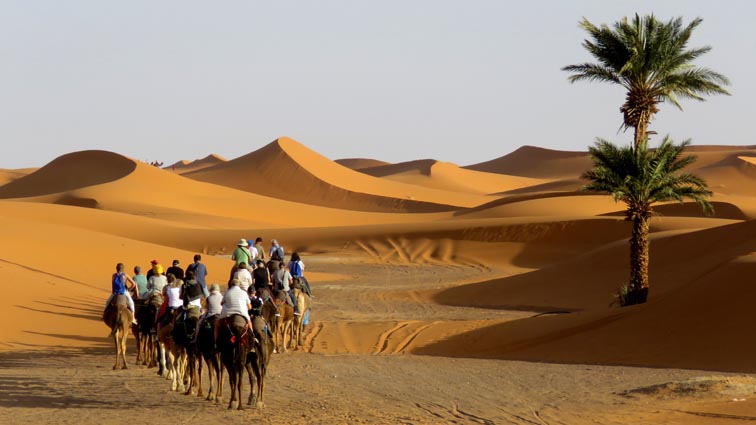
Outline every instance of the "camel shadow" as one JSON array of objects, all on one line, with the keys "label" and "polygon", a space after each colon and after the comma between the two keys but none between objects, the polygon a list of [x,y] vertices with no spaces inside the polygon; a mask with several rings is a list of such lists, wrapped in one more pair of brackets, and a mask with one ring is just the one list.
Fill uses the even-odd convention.
[{"label": "camel shadow", "polygon": [[[48,310],[42,309],[38,309],[26,306],[19,305],[15,305],[14,307],[40,313],[44,313],[67,317],[79,318],[80,319],[100,321],[102,320],[101,311],[100,314],[95,314],[94,309],[92,314],[80,314],[65,312],[59,312]],[[46,304],[57,307],[57,305],[48,303],[38,303],[41,304]]]},{"label": "camel shadow", "polygon": [[0,378],[0,407],[9,408],[14,407],[59,409],[62,408],[101,408],[109,404],[90,398],[85,398],[68,395],[60,390],[53,389],[37,379],[19,376],[5,376]]},{"label": "camel shadow", "polygon": [[45,333],[27,330],[23,332],[30,334],[61,339],[79,342],[95,343],[103,349],[108,348],[112,348],[112,340],[105,336],[99,337],[94,337],[72,334],[65,334]]}]

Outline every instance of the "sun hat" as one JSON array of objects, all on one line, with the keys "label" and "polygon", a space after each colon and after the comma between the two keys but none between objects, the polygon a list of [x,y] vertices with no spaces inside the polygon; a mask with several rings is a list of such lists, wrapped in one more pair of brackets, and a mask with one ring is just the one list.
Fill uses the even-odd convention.
[{"label": "sun hat", "polygon": [[247,247],[248,245],[246,239],[241,239],[237,245],[240,246]]},{"label": "sun hat", "polygon": [[155,259],[154,259],[152,260],[151,260],[150,264],[155,265],[159,264],[159,261]]}]

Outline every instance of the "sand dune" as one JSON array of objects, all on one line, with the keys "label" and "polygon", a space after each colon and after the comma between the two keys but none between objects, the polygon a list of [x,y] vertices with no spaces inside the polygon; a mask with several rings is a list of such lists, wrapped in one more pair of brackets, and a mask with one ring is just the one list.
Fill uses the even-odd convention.
[{"label": "sand dune", "polygon": [[227,159],[215,154],[211,154],[203,158],[191,161],[187,160],[181,160],[167,167],[163,169],[174,171],[182,174],[207,168],[220,163],[227,162]]},{"label": "sand dune", "polygon": [[684,285],[644,305],[625,309],[598,310],[580,314],[562,315],[523,320],[474,331],[416,351],[421,354],[430,354],[437,350],[447,355],[456,347],[467,347],[456,352],[461,356],[488,357],[564,362],[646,365],[661,367],[708,369],[727,371],[755,372],[756,344],[751,336],[756,313],[750,306],[756,290],[749,278],[756,270],[753,223],[746,223],[731,230],[750,233],[751,241],[739,245],[743,254],[712,263],[715,267],[698,274]]},{"label": "sand dune", "polygon": [[515,196],[494,201],[482,206],[458,213],[459,217],[472,218],[505,217],[522,216],[553,216],[560,212],[567,211],[576,216],[591,216],[611,213],[621,208],[623,204],[616,203],[610,196],[581,193],[555,193],[553,194],[544,194]]},{"label": "sand dune", "polygon": [[372,176],[425,187],[455,192],[489,194],[514,190],[541,184],[543,180],[468,170],[460,167],[455,164],[433,160],[418,160],[401,163],[364,168],[358,171]]},{"label": "sand dune", "polygon": [[432,212],[447,211],[460,207],[474,206],[489,201],[486,197],[475,194],[463,194],[431,189],[378,179],[344,167],[322,156],[291,139],[283,137],[254,152],[228,162],[195,172],[187,173],[186,176],[201,181],[213,183],[267,196],[316,205],[352,210],[391,212]]},{"label": "sand dune", "polygon": [[[524,146],[514,151],[493,160],[467,166],[466,169],[496,173],[539,178],[561,179],[577,177],[590,168],[592,164],[587,151],[578,152],[554,150],[531,146]],[[721,162],[727,158],[736,158],[740,156],[747,156],[756,157],[756,147],[748,146],[691,145],[685,151],[696,156],[697,160],[688,170],[697,170]]]},{"label": "sand dune", "polygon": [[552,150],[531,146],[524,146],[511,153],[493,160],[463,167],[472,170],[536,178],[548,178],[555,179],[579,176],[591,167],[591,162],[587,152],[573,152]]},{"label": "sand dune", "polygon": [[[611,302],[618,288],[626,282],[629,271],[627,252],[628,248],[629,224],[623,221],[626,225],[624,237],[603,247],[589,251],[573,261],[557,264],[527,273],[480,283],[472,284],[439,293],[435,298],[439,302],[457,305],[474,305],[497,308],[525,309],[535,311],[575,311],[605,308]],[[697,279],[722,264],[749,253],[749,247],[754,247],[753,230],[756,226],[752,221],[742,222],[708,219],[698,219],[698,223],[703,225],[700,220],[710,220],[712,228],[692,232],[688,230],[667,230],[666,222],[686,219],[657,219],[661,226],[652,223],[652,229],[657,228],[662,231],[652,235],[651,246],[650,280],[654,297],[662,297]]]},{"label": "sand dune", "polygon": [[355,170],[361,170],[366,168],[387,165],[391,163],[374,159],[364,158],[344,158],[333,161],[348,168]]},{"label": "sand dune", "polygon": [[[436,220],[449,215],[401,215],[348,211],[303,204],[267,197],[188,179],[175,174],[113,153],[88,151],[66,155],[53,161],[36,172],[0,188],[0,197],[24,197],[22,200],[102,209],[140,216],[146,216],[198,226],[215,228],[224,227],[306,227],[344,224],[359,225],[363,224],[431,220]],[[84,170],[97,168],[109,170],[109,174],[98,177],[89,176]],[[73,169],[86,176],[76,180],[68,177]],[[88,161],[99,161],[90,168]]]},{"label": "sand dune", "polygon": [[32,173],[38,169],[35,168],[24,168],[20,169],[0,169],[0,187],[10,182],[18,179]]},{"label": "sand dune", "polygon": [[102,151],[84,151],[67,154],[57,158],[45,166],[34,172],[0,187],[0,198],[14,198],[38,196],[73,190],[114,181],[126,176],[135,170],[137,166],[136,162],[120,155],[114,153]]}]

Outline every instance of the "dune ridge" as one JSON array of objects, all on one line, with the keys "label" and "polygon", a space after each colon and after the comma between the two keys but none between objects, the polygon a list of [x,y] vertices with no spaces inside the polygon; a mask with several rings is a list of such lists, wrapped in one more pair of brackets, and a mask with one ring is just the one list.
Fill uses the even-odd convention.
[{"label": "dune ridge", "polygon": [[357,171],[362,169],[390,164],[389,162],[368,158],[344,158],[333,161],[339,164],[346,167]]},{"label": "dune ridge", "polygon": [[133,172],[137,167],[137,163],[133,160],[111,152],[92,150],[70,153],[59,157],[34,172],[0,187],[0,198],[20,198],[52,194],[101,184],[117,180]]},{"label": "dune ridge", "polygon": [[163,168],[167,170],[175,171],[182,174],[203,169],[221,163],[226,162],[228,160],[217,154],[210,154],[203,158],[190,161],[191,160],[181,160],[169,166]]},{"label": "dune ridge", "polygon": [[350,210],[389,212],[433,212],[448,211],[461,207],[473,206],[488,201],[486,197],[470,194],[457,194],[378,179],[344,167],[322,156],[291,139],[282,137],[251,153],[222,164],[185,174],[190,178],[276,198],[290,199],[298,202]]},{"label": "dune ridge", "polygon": [[32,173],[38,169],[36,168],[22,168],[20,169],[0,169],[0,186],[5,185],[10,182],[18,179]]},{"label": "dune ridge", "polygon": [[501,157],[491,160],[462,167],[471,170],[536,178],[550,178],[554,179],[568,177],[575,177],[580,175],[591,167],[591,162],[587,152],[560,151],[525,145],[514,151]]},{"label": "dune ridge", "polygon": [[542,184],[544,180],[475,171],[462,168],[455,164],[431,159],[425,159],[365,168],[358,171],[372,176],[415,185],[454,192],[488,194],[500,193],[532,186]]},{"label": "dune ridge", "polygon": [[[109,152],[93,152],[88,151],[64,155],[37,171],[13,183],[7,192],[0,191],[0,196],[16,195],[16,199],[32,202],[95,208],[139,216],[152,217],[193,226],[221,228],[228,227],[235,228],[254,227],[258,228],[330,226],[345,223],[360,225],[372,223],[411,222],[445,219],[450,213],[439,215],[410,215],[342,210],[273,198],[186,178],[180,175]],[[88,161],[99,161],[97,167],[108,170],[108,174],[90,179]],[[67,180],[71,169],[76,169],[84,177],[77,180]],[[275,211],[275,213],[259,214],[258,211]],[[76,209],[63,214],[77,214]]]}]

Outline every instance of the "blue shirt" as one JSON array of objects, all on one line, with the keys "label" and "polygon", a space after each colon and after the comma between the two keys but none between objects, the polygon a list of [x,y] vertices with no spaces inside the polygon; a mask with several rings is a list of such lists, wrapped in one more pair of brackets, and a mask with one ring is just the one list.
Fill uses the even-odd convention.
[{"label": "blue shirt", "polygon": [[112,292],[117,295],[125,295],[126,290],[125,285],[126,280],[124,272],[114,274],[112,281]]},{"label": "blue shirt", "polygon": [[203,288],[206,288],[206,281],[205,281],[207,274],[207,270],[205,265],[200,262],[194,262],[187,268],[187,272],[192,271],[194,272],[196,281],[201,284]]}]

